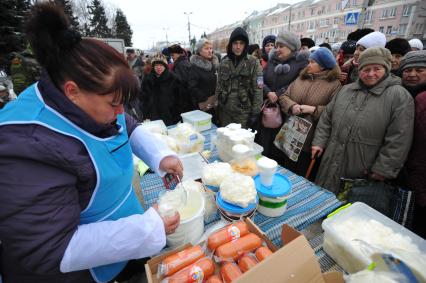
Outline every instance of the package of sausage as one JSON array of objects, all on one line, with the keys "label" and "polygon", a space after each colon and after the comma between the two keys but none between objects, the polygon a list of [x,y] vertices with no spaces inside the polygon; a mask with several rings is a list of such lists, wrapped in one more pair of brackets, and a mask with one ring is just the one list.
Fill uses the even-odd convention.
[{"label": "package of sausage", "polygon": [[158,269],[157,275],[159,279],[165,276],[170,276],[181,270],[186,267],[194,263],[198,260],[206,256],[202,247],[198,245],[189,247],[181,251],[174,254],[168,256],[159,264]]},{"label": "package of sausage", "polygon": [[225,283],[229,283],[232,282],[243,275],[242,271],[240,269],[237,265],[237,264],[229,262],[225,262],[221,267],[220,273],[222,277],[222,281]]},{"label": "package of sausage", "polygon": [[247,272],[247,271],[255,266],[258,262],[254,254],[253,253],[249,253],[243,256],[238,259],[238,266],[243,273]]},{"label": "package of sausage", "polygon": [[248,233],[248,234],[240,238],[230,242],[221,245],[216,249],[215,254],[215,258],[216,262],[231,261],[236,261],[240,257],[248,253],[253,252],[257,249],[262,246],[262,239],[254,233]]},{"label": "package of sausage", "polygon": [[200,259],[194,263],[182,269],[174,274],[163,279],[160,283],[200,283],[204,282],[210,278],[215,272],[215,264],[209,257],[205,257]]},{"label": "package of sausage", "polygon": [[255,253],[255,256],[258,262],[260,262],[264,260],[267,257],[273,254],[273,253],[268,247],[262,246],[257,249]]},{"label": "package of sausage", "polygon": [[207,242],[207,246],[210,251],[214,251],[220,246],[224,244],[238,239],[248,234],[249,230],[248,226],[244,221],[239,221],[228,225],[211,234],[208,238]]}]

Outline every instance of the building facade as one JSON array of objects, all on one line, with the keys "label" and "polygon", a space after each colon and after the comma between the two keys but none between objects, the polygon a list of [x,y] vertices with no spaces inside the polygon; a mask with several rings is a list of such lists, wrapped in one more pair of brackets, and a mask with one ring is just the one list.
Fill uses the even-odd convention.
[{"label": "building facade", "polygon": [[[368,0],[307,0],[291,5],[281,4],[265,11],[250,15],[240,24],[248,30],[251,43],[261,44],[263,38],[271,33],[275,35],[284,30],[289,30],[302,37],[310,37],[315,40],[317,44],[324,42],[340,42],[345,41],[348,34],[358,28],[370,28],[384,33],[388,40],[396,37],[413,38],[426,39],[426,1],[422,0],[376,0],[373,5],[367,7]],[[217,41],[217,34],[221,34],[221,39],[228,38],[233,29],[220,28],[208,36],[212,41]]]}]

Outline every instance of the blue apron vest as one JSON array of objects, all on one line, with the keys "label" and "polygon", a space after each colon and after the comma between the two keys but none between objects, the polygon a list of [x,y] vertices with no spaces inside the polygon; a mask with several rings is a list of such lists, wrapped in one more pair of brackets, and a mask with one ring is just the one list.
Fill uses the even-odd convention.
[{"label": "blue apron vest", "polygon": [[[88,151],[96,172],[97,182],[88,206],[80,214],[80,224],[85,224],[107,220],[115,220],[135,214],[142,214],[144,211],[135,194],[132,187],[133,164],[131,149],[127,134],[124,114],[117,115],[117,123],[120,128],[118,135],[106,138],[99,138],[81,129],[59,113],[45,104],[36,83],[28,88],[15,100],[7,104],[0,113],[0,126],[11,124],[38,124],[64,135],[72,137],[82,142]],[[91,268],[90,271],[93,277],[98,282],[107,282],[114,278],[126,265],[127,261]]]}]

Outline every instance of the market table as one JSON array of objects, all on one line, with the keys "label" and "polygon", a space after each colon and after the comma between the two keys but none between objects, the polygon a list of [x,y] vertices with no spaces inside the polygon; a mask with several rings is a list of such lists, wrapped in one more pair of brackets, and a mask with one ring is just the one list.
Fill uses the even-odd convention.
[{"label": "market table", "polygon": [[[281,227],[285,223],[300,231],[301,231],[313,223],[317,223],[334,210],[341,206],[341,203],[334,194],[326,190],[280,166],[279,165],[278,171],[289,178],[292,185],[292,191],[289,197],[287,210],[282,216],[273,218],[265,216],[256,212],[253,220],[266,234],[276,246],[281,246]],[[166,189],[162,180],[157,174],[149,173],[141,177],[140,182],[145,209],[157,202],[159,193]],[[339,267],[326,255],[322,249],[322,232],[320,231],[310,239],[310,243],[316,254],[320,262],[323,271],[334,269],[339,270]],[[211,137],[215,137],[216,128],[213,124],[212,129],[201,132],[205,138],[205,143],[204,148],[208,150],[212,150],[212,157],[207,161],[212,162],[219,159],[215,148],[211,144]],[[218,212],[206,221],[206,228],[220,220],[220,216]]]}]

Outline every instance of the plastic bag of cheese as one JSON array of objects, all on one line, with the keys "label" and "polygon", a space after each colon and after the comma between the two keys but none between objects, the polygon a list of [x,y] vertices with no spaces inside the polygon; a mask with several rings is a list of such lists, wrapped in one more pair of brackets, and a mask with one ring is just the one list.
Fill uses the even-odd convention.
[{"label": "plastic bag of cheese", "polygon": [[252,177],[246,176],[239,173],[234,173],[225,179],[220,185],[220,193],[223,200],[230,203],[245,208],[250,204],[256,202],[257,191],[256,191],[254,182]]},{"label": "plastic bag of cheese", "polygon": [[219,162],[215,161],[215,162],[208,164],[203,167],[202,174],[202,180],[205,185],[216,186],[214,187],[219,187],[223,180],[230,176],[233,172],[233,171],[230,164],[229,163]]}]

